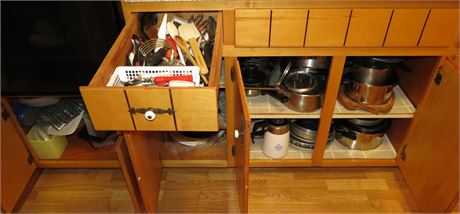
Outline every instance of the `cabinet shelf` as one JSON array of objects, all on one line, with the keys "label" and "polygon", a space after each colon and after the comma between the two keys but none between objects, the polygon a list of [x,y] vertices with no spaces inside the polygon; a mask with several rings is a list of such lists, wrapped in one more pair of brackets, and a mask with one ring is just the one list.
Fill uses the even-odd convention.
[{"label": "cabinet shelf", "polygon": [[393,89],[395,96],[395,101],[393,106],[390,112],[376,115],[363,110],[349,110],[342,106],[340,102],[336,102],[333,118],[392,118],[412,118],[416,110],[412,103],[399,86],[397,86]]},{"label": "cabinet shelf", "polygon": [[352,150],[335,140],[326,148],[324,155],[324,159],[396,159],[396,152],[386,134],[382,143],[379,147],[371,150],[362,151],[360,150]]},{"label": "cabinet shelf", "polygon": [[[293,111],[282,103],[270,96],[265,95],[263,96],[247,97],[248,107],[251,119],[260,119],[283,118],[289,118],[316,119],[320,118],[321,109],[314,112],[305,113]],[[393,107],[389,113],[376,115],[362,110],[349,110],[345,108],[337,101],[335,106],[333,118],[412,118],[416,110],[415,108],[399,86],[394,88],[395,98],[395,102]]]},{"label": "cabinet shelf", "polygon": [[91,146],[90,143],[85,140],[79,138],[75,132],[74,134],[67,136],[68,144],[62,155],[59,159],[39,159],[39,166],[45,168],[118,168],[119,166],[118,161],[115,150],[115,146],[113,145],[97,149]]},{"label": "cabinet shelf", "polygon": [[[329,145],[327,147],[324,153],[324,159],[388,159],[396,159],[396,152],[386,134],[381,145],[375,149],[363,151],[359,150],[352,150],[335,140]],[[263,142],[263,137],[257,137],[254,139],[255,143],[251,144],[250,153],[250,160],[267,160],[278,161],[271,159],[264,154],[262,150]],[[279,159],[279,161],[288,160],[309,160],[312,158],[313,150],[308,151],[300,150],[295,148],[290,145],[287,156],[282,159]]]}]

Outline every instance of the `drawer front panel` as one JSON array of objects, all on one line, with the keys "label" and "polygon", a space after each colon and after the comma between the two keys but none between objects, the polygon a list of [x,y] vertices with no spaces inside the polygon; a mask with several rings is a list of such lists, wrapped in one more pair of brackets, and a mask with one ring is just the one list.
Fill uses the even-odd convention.
[{"label": "drawer front panel", "polygon": [[268,47],[269,43],[270,26],[270,22],[271,10],[235,10],[235,45],[242,47]]},{"label": "drawer front panel", "polygon": [[307,29],[305,41],[305,47],[340,47],[344,45],[348,25],[350,17],[351,9],[310,9],[309,12]]},{"label": "drawer front panel", "polygon": [[80,91],[93,124],[96,130],[134,130],[131,116],[125,94],[124,90],[121,88],[90,87],[80,87]]},{"label": "drawer front panel", "polygon": [[345,46],[350,47],[382,47],[392,13],[392,9],[353,9],[350,22]]},{"label": "drawer front panel", "polygon": [[428,9],[398,9],[394,10],[390,25],[386,37],[384,46],[389,47],[416,47],[419,39],[423,30],[424,25],[428,15],[429,11]]},{"label": "drawer front panel", "polygon": [[218,131],[217,89],[211,88],[171,88],[171,94],[175,113],[176,125],[178,131]]},{"label": "drawer front panel", "polygon": [[[172,109],[169,90],[168,88],[131,88],[126,90],[127,97],[131,108],[153,108],[166,109],[170,108]],[[132,116],[135,124],[136,130],[149,131],[175,131],[174,116],[175,115],[166,113],[160,114],[155,114],[155,118],[150,121],[146,119],[144,113],[136,113]]]},{"label": "drawer front panel", "polygon": [[453,44],[458,45],[458,9],[432,9],[430,13],[427,21],[421,38],[418,46],[449,46]]},{"label": "drawer front panel", "polygon": [[292,9],[288,10],[272,10],[271,24],[270,47],[302,47],[304,43],[305,32],[307,20],[308,10],[296,9]]}]

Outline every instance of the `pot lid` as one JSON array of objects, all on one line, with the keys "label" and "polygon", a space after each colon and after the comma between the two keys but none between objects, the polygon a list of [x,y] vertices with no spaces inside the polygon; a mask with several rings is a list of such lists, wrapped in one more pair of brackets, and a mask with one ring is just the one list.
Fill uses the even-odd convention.
[{"label": "pot lid", "polygon": [[281,84],[289,72],[289,71],[291,67],[291,62],[289,62],[286,67],[277,83],[275,85],[276,88],[278,88],[282,85]]},{"label": "pot lid", "polygon": [[271,120],[267,120],[268,124],[274,126],[284,126],[288,124],[289,122],[289,120],[287,119],[269,119]]},{"label": "pot lid", "polygon": [[357,66],[359,66],[368,68],[385,69],[394,69],[395,65],[404,61],[404,58],[392,57],[353,57],[351,62]]},{"label": "pot lid", "polygon": [[[318,130],[319,124],[319,120],[317,119],[300,119],[291,123],[291,124],[293,127],[303,131],[312,131],[316,132]],[[330,133],[332,132],[334,128],[333,124],[331,124],[329,132]]]},{"label": "pot lid", "polygon": [[356,132],[365,133],[370,133],[368,134],[377,133],[386,132],[389,128],[391,124],[391,120],[385,119],[383,121],[378,124],[371,126],[367,126],[357,125],[352,123],[347,120],[344,122],[344,126],[345,126],[351,130]]}]

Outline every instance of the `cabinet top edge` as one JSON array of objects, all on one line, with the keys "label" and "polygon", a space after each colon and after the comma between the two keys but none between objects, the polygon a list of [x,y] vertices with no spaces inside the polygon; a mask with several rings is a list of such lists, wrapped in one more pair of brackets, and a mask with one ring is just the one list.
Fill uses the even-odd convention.
[{"label": "cabinet top edge", "polygon": [[395,8],[431,8],[458,8],[460,3],[456,0],[439,0],[437,1],[431,0],[351,0],[120,0],[125,10],[132,12],[155,11],[191,11],[198,10],[205,11],[218,10],[249,9],[275,8],[279,9],[300,8],[346,8],[350,9],[357,8],[386,8],[390,9]]}]

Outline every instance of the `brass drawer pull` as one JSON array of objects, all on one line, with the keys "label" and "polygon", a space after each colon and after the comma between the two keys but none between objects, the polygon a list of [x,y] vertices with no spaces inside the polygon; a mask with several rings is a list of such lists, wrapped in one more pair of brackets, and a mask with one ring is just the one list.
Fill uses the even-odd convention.
[{"label": "brass drawer pull", "polygon": [[132,114],[134,114],[139,113],[144,114],[145,119],[149,121],[153,121],[155,118],[157,113],[158,114],[162,114],[166,113],[170,115],[174,113],[175,112],[174,110],[170,108],[166,109],[156,108],[130,108],[129,112]]}]

